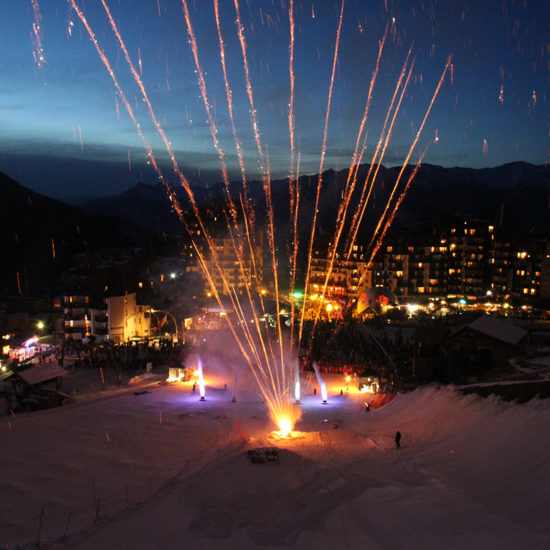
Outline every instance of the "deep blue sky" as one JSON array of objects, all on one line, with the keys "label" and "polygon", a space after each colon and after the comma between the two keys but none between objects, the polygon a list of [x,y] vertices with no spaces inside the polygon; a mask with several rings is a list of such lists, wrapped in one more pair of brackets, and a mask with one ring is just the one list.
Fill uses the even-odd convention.
[{"label": "deep blue sky", "polygon": [[[389,166],[403,161],[449,55],[453,56],[452,80],[449,72],[412,160],[431,142],[425,162],[447,166],[488,167],[518,160],[541,164],[549,161],[550,11],[547,0],[346,0],[328,138],[326,168],[342,169],[349,166],[377,52],[387,23],[391,29],[374,92],[368,126],[369,135],[366,162],[371,158],[402,63],[412,43],[416,66],[383,163]],[[33,58],[32,26],[35,18],[31,0],[13,0],[0,2],[0,170],[35,190],[56,198],[114,194],[141,180],[152,183],[157,177],[147,163],[144,147],[81,22],[65,0],[39,0],[45,66],[40,68]],[[193,181],[199,174],[211,184],[221,179],[218,159],[212,144],[191,55],[181,0],[109,0],[108,4],[136,65],[141,57],[143,81],[186,175]],[[248,46],[250,70],[262,140],[268,150],[274,177],[285,177],[289,170],[288,100],[289,0],[239,0]],[[301,174],[318,172],[340,0],[295,0],[296,135],[301,155]],[[212,0],[188,0],[211,104],[214,108],[220,140],[234,178],[238,172],[225,98]],[[78,0],[136,112],[142,127],[168,177],[174,179],[163,146],[150,121],[107,20],[100,0]],[[237,40],[233,0],[221,0],[222,23],[239,135],[245,148],[247,167],[252,178],[259,165],[252,136],[241,52]]]}]

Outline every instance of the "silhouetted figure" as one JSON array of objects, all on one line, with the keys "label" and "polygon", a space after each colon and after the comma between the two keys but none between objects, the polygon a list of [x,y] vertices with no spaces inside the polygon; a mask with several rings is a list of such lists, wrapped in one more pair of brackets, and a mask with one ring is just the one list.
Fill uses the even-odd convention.
[{"label": "silhouetted figure", "polygon": [[395,435],[395,437],[396,449],[400,449],[400,445],[401,435],[400,431],[397,431]]},{"label": "silhouetted figure", "polygon": [[318,394],[317,393],[317,391],[315,387],[313,391],[314,395]]},{"label": "silhouetted figure", "polygon": [[369,403],[367,402],[365,402],[365,412],[370,412],[371,407]]},{"label": "silhouetted figure", "polygon": [[194,383],[192,387],[192,393],[195,393],[196,389],[196,383]]}]

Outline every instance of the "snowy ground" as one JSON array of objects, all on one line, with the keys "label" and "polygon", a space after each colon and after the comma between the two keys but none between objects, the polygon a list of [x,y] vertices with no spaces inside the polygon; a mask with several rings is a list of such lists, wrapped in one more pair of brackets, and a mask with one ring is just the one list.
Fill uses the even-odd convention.
[{"label": "snowy ground", "polygon": [[[550,545],[550,443],[546,436],[550,421],[550,401],[534,401],[525,405],[508,404],[431,387],[400,395],[383,408],[365,413],[363,395],[345,391],[345,382],[334,374],[329,383],[329,403],[322,406],[320,395],[312,395],[311,385],[302,401],[303,414],[294,437],[283,441],[270,434],[273,427],[249,380],[240,379],[236,403],[232,403],[232,378],[207,376],[207,401],[201,402],[189,384],[137,386],[125,392],[99,393],[76,404],[56,409],[1,418],[0,548],[34,547],[39,538],[41,548],[93,549],[266,548],[324,549],[337,548],[380,550],[449,549],[549,549]],[[279,448],[279,461],[252,465],[245,450],[272,445]],[[396,451],[393,439],[396,429],[402,431],[402,449]]]}]

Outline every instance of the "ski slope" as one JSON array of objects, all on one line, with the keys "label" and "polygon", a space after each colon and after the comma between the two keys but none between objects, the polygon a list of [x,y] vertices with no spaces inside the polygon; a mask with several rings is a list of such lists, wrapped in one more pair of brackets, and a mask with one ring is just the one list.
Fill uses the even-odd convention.
[{"label": "ski slope", "polygon": [[[249,382],[240,384],[236,403],[231,403],[230,379],[207,377],[207,398],[203,403],[188,383],[152,385],[110,395],[100,394],[75,405],[2,418],[0,441],[2,460],[0,483],[0,548],[32,547],[77,549],[230,548],[360,549],[379,550],[416,549],[550,549],[550,443],[545,435],[550,424],[550,402],[538,400],[522,405],[463,395],[453,388],[426,387],[398,396],[387,406],[365,413],[363,395],[346,390],[340,376],[328,375],[329,401],[325,406],[309,387],[302,401],[302,416],[291,439],[276,438],[264,405]],[[265,446],[279,448],[279,460],[253,465],[245,450]],[[396,450],[393,437],[397,429],[402,432],[401,449]]]}]

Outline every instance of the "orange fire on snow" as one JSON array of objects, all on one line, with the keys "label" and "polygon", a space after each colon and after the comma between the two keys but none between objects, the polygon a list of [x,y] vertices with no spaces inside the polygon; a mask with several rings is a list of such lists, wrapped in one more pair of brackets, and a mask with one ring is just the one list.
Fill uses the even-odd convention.
[{"label": "orange fire on snow", "polygon": [[292,429],[292,424],[291,422],[288,418],[284,417],[278,419],[278,423],[279,431],[282,437],[286,437],[291,433]]},{"label": "orange fire on snow", "polygon": [[281,438],[286,438],[291,437],[296,423],[300,419],[301,413],[300,407],[290,403],[280,403],[276,409],[270,413],[273,421],[278,428],[279,429],[271,433],[275,436]]}]

